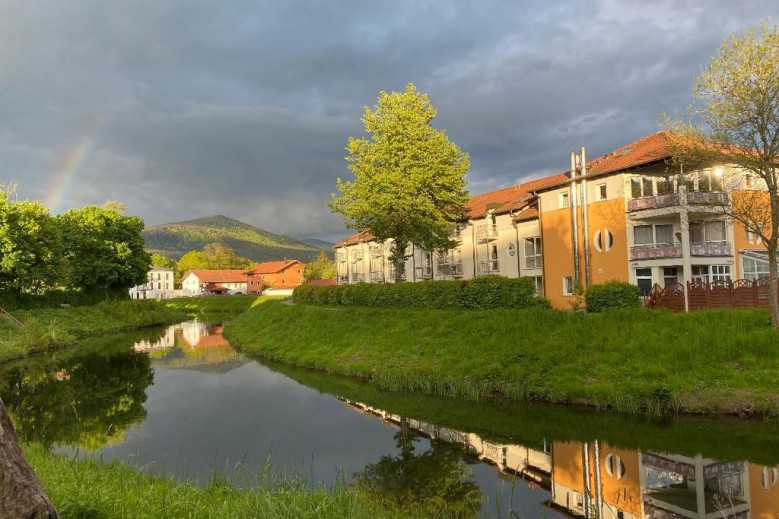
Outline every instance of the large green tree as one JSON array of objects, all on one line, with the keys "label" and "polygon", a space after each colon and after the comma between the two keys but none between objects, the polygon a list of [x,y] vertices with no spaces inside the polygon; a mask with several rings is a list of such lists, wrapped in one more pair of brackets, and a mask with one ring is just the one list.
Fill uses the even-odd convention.
[{"label": "large green tree", "polygon": [[11,198],[12,189],[0,187],[0,289],[18,293],[24,292],[37,294],[64,281],[65,272],[62,257],[62,243],[59,229],[46,208],[38,201],[27,201],[17,202]]},{"label": "large green tree", "polygon": [[160,254],[156,253],[152,253],[150,257],[151,265],[156,267],[169,268],[176,268],[176,262]]},{"label": "large green tree", "polygon": [[94,206],[87,206],[81,209],[69,211],[57,217],[62,233],[66,259],[70,266],[71,286],[90,292],[123,290],[145,282],[151,257],[144,249],[144,241],[141,235],[144,225],[143,221],[137,217],[124,216],[112,209],[105,209]]},{"label": "large green tree", "polygon": [[304,276],[306,281],[328,279],[335,279],[337,272],[336,263],[330,260],[324,251],[322,251],[315,260],[306,265]]},{"label": "large green tree", "polygon": [[779,29],[766,20],[757,28],[750,28],[739,36],[733,36],[722,42],[718,53],[697,78],[693,93],[696,102],[687,118],[667,119],[666,126],[672,130],[675,159],[683,164],[700,165],[730,164],[727,182],[729,186],[742,190],[722,207],[725,213],[761,239],[766,248],[769,262],[771,320],[774,327],[779,326],[779,302],[777,298],[777,244],[779,240],[779,131]]},{"label": "large green tree", "polygon": [[337,180],[337,187],[341,195],[333,194],[329,207],[335,212],[342,214],[349,228],[368,229],[380,241],[393,240],[391,260],[397,261],[403,258],[408,245],[413,243],[426,249],[451,249],[454,245],[451,235],[453,222],[461,216],[468,197],[464,176],[470,165],[469,156],[447,138],[445,131],[433,128],[431,124],[437,113],[426,94],[418,92],[414,84],[408,84],[404,92],[380,92],[375,108],[365,107],[362,119],[366,131],[371,138],[350,138],[347,145],[347,166],[355,175],[354,181]]}]

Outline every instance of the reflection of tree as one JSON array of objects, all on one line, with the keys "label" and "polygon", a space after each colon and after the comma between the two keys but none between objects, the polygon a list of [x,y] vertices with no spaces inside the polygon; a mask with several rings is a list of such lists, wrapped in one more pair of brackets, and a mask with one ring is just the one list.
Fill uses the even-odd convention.
[{"label": "reflection of tree", "polygon": [[371,495],[380,501],[407,511],[422,511],[431,516],[475,517],[481,506],[481,492],[473,480],[471,470],[461,462],[465,453],[464,446],[435,441],[431,442],[431,449],[420,454],[415,453],[415,443],[420,437],[409,429],[408,418],[401,420],[401,429],[395,436],[397,446],[400,452],[398,456],[383,456],[378,463],[368,465],[364,470],[355,475],[355,484],[358,489]]},{"label": "reflection of tree", "polygon": [[127,350],[111,354],[99,353],[77,355],[60,361],[45,361],[41,364],[20,366],[4,374],[4,386],[1,394],[22,440],[39,442],[47,446],[62,444],[78,445],[88,449],[96,449],[119,436],[130,426],[145,419],[145,411],[142,405],[146,398],[145,390],[153,381],[149,357]]}]

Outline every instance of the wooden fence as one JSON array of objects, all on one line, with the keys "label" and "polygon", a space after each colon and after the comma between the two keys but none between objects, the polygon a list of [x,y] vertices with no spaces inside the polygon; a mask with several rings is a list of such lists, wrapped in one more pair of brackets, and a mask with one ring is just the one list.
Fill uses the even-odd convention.
[{"label": "wooden fence", "polygon": [[645,301],[647,306],[654,308],[667,308],[677,312],[685,312],[685,296],[687,297],[690,311],[712,308],[744,308],[769,307],[770,282],[768,278],[761,278],[755,281],[743,279],[734,281],[688,282],[686,286],[678,283],[670,284],[663,287],[656,283]]}]

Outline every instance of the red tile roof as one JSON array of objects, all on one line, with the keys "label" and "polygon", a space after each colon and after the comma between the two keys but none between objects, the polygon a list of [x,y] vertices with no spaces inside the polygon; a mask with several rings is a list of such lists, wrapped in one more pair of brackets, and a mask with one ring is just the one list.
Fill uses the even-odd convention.
[{"label": "red tile roof", "polygon": [[521,209],[535,202],[535,191],[549,185],[557,184],[566,180],[567,176],[563,173],[545,177],[472,197],[466,205],[465,215],[470,219],[483,217],[490,209],[495,214],[501,214]]},{"label": "red tile roof", "polygon": [[245,273],[249,275],[272,274],[280,272],[294,265],[299,264],[304,266],[299,260],[285,260],[283,261],[268,262],[257,264]]},{"label": "red tile roof", "polygon": [[220,270],[190,270],[184,273],[180,281],[183,281],[191,272],[199,279],[200,283],[213,283],[217,284],[224,283],[243,283],[247,281],[245,270],[227,269],[222,269]]},{"label": "red tile roof", "polygon": [[356,233],[335,244],[334,248],[338,248],[356,244],[362,242],[369,242],[375,240],[375,238],[369,231],[365,230]]}]

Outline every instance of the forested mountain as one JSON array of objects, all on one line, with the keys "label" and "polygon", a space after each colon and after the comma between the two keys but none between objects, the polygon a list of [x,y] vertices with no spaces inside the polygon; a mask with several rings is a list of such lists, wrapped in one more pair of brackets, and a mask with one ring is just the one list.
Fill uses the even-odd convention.
[{"label": "forested mountain", "polygon": [[[269,232],[223,215],[214,215],[183,222],[164,224],[150,227],[142,232],[146,250],[152,253],[158,253],[176,261],[184,254],[190,251],[203,249],[204,245],[216,242],[221,243],[231,248],[237,255],[259,262],[287,259],[296,259],[306,263],[314,259],[323,249],[288,236]],[[333,249],[325,249],[330,257]]]}]

